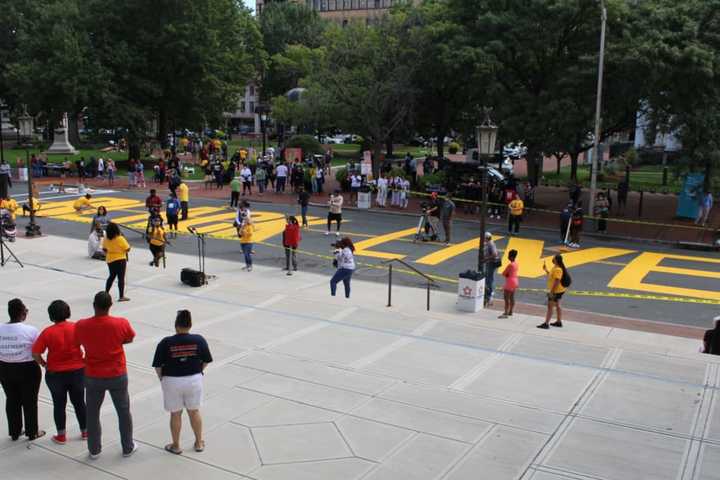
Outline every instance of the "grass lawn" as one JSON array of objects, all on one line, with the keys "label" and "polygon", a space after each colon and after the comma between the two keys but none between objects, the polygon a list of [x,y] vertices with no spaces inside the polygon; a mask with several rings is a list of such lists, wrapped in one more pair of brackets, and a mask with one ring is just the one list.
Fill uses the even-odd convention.
[{"label": "grass lawn", "polygon": [[[633,168],[630,173],[630,186],[631,190],[640,191],[659,191],[678,192],[682,189],[683,177],[675,178],[672,168],[668,168],[667,187],[662,187],[663,169],[662,165],[644,165],[642,166]],[[547,184],[554,185],[567,185],[570,181],[570,166],[561,168],[560,174],[545,172],[544,177]],[[619,180],[624,177],[624,172],[617,172],[611,176],[606,173],[602,174],[598,179],[598,185],[603,188],[612,187],[616,187]],[[590,171],[589,166],[583,165],[578,167],[578,180],[587,185],[590,181]],[[714,185],[720,182],[720,178],[715,177],[713,181]]]}]

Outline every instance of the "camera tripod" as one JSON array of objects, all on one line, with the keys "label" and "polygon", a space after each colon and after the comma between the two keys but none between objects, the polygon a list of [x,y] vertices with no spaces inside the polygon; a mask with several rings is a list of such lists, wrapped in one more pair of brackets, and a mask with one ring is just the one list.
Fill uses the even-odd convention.
[{"label": "camera tripod", "polygon": [[[25,268],[23,264],[7,245],[5,239],[0,234],[0,266],[4,267],[8,261],[12,258],[15,262],[19,264],[21,268]],[[6,259],[6,250],[9,255]]]}]

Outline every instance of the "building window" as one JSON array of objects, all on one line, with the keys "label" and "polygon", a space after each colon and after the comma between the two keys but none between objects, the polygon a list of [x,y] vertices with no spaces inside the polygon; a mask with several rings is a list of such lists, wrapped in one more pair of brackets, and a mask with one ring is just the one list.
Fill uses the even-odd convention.
[{"label": "building window", "polygon": [[337,4],[336,0],[329,0],[328,10],[333,11],[337,10]]},{"label": "building window", "polygon": [[253,85],[250,85],[248,88],[250,97],[255,95],[255,89]]},{"label": "building window", "polygon": [[377,9],[381,8],[381,0],[374,0],[374,8]]},{"label": "building window", "polygon": [[249,113],[255,113],[255,103],[251,101],[250,103],[249,101]]},{"label": "building window", "polygon": [[245,113],[246,109],[246,105],[245,101],[241,101],[240,104],[240,111],[241,113]]},{"label": "building window", "polygon": [[359,0],[359,9],[367,9],[368,7],[368,5],[367,0]]}]

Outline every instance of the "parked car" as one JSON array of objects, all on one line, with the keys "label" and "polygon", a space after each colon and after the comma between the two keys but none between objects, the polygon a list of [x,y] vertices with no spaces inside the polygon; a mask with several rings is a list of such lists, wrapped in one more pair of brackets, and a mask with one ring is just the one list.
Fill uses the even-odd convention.
[{"label": "parked car", "polygon": [[527,148],[521,143],[511,143],[503,146],[503,156],[508,157],[512,159],[517,159],[522,157],[527,154]]}]

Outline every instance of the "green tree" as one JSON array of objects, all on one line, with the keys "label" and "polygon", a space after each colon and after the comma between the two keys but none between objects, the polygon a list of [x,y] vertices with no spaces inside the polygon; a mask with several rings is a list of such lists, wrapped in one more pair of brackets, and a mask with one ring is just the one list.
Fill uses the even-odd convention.
[{"label": "green tree", "polygon": [[411,80],[412,68],[405,60],[407,58],[400,40],[401,24],[393,18],[387,17],[372,27],[356,24],[349,25],[344,28],[337,27],[329,29],[324,38],[327,51],[322,68],[310,75],[308,84],[311,95],[324,99],[324,107],[333,114],[336,125],[346,131],[360,134],[371,147],[373,152],[373,172],[376,177],[379,171],[382,148],[410,118],[415,96]]},{"label": "green tree", "polygon": [[482,49],[475,45],[467,29],[453,19],[447,3],[443,1],[429,1],[417,7],[409,7],[396,11],[394,15],[400,17],[404,24],[404,32],[400,35],[408,56],[404,60],[412,69],[411,79],[416,92],[415,127],[417,131],[437,137],[438,156],[443,157],[444,138],[461,123],[461,119],[468,113],[477,115],[476,106],[482,96],[484,82],[492,67]]},{"label": "green tree", "polygon": [[320,18],[316,11],[304,5],[291,2],[273,2],[266,5],[259,17],[259,22],[264,48],[270,58],[266,69],[261,73],[262,79],[262,96],[267,99],[283,94],[290,89],[298,86],[298,81],[305,75],[314,54],[311,50],[321,46],[327,22]]},{"label": "green tree", "polygon": [[122,2],[108,2],[104,0],[84,0],[86,4],[86,23],[95,53],[104,67],[112,73],[112,88],[97,93],[93,99],[93,109],[100,122],[129,127],[131,140],[135,143],[148,134],[148,121],[157,118],[159,138],[164,142],[168,131],[174,126],[198,129],[223,123],[222,113],[235,108],[245,85],[255,79],[255,72],[263,67],[265,58],[260,32],[249,11],[237,0],[126,0]]},{"label": "green tree", "polygon": [[647,100],[647,113],[652,125],[650,138],[654,138],[655,131],[674,132],[680,138],[691,168],[700,167],[705,170],[706,188],[710,188],[713,169],[717,167],[720,154],[720,0],[692,0],[685,2],[674,2],[667,0],[656,0],[650,5],[639,5],[639,20],[649,33],[640,47],[644,71],[642,76],[651,86]]},{"label": "green tree", "polygon": [[92,54],[89,39],[82,27],[81,7],[77,0],[38,0],[31,2],[15,2],[8,10],[15,13],[6,18],[14,19],[12,27],[14,34],[14,51],[6,58],[4,78],[17,103],[27,104],[29,111],[43,113],[51,127],[56,126],[64,111],[69,113],[71,141],[77,142],[77,118],[87,103],[89,92],[103,84],[102,69]]},{"label": "green tree", "polygon": [[[448,0],[458,21],[493,60],[493,78],[488,87],[485,103],[493,106],[495,119],[501,125],[501,137],[507,141],[523,141],[528,148],[528,172],[531,182],[537,182],[544,152],[568,152],[573,159],[574,171],[577,164],[577,154],[590,147],[595,105],[595,86],[599,45],[600,5],[594,0]],[[608,0],[609,20],[608,51],[606,72],[602,138],[634,125],[634,114],[638,107],[641,94],[638,82],[628,82],[637,71],[632,62],[632,38],[627,30],[631,12],[623,0]]]}]

